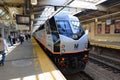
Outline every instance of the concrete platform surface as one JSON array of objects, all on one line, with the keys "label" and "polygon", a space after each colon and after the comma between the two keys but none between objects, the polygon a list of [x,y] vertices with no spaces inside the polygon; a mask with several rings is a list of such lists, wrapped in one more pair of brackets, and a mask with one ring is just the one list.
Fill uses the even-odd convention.
[{"label": "concrete platform surface", "polygon": [[[66,80],[65,78],[60,71],[56,68],[55,67],[50,60],[46,58],[48,56],[45,56],[45,55],[40,48],[33,38],[31,39],[33,40],[26,41],[22,44],[16,43],[18,44],[13,44],[15,45],[8,48],[9,49],[6,56],[5,64],[4,66],[0,66],[0,80]],[[42,60],[46,59],[45,60],[45,61]],[[45,63],[46,62],[48,63]],[[47,67],[44,67],[45,66]]]}]

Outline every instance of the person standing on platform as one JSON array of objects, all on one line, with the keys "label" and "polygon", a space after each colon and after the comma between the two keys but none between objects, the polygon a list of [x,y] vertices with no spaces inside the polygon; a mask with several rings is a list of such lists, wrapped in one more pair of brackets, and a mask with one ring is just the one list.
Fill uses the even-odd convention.
[{"label": "person standing on platform", "polygon": [[28,40],[28,34],[25,34],[25,38],[27,42]]},{"label": "person standing on platform", "polygon": [[24,40],[23,41],[23,36],[21,35],[19,35],[19,40],[21,45],[22,44]]},{"label": "person standing on platform", "polygon": [[8,39],[11,46],[13,46],[13,41],[12,43],[11,35],[8,35]]},{"label": "person standing on platform", "polygon": [[14,43],[14,35],[12,34],[10,36],[11,38],[11,42],[13,46]]},{"label": "person standing on platform", "polygon": [[5,50],[6,46],[3,39],[1,33],[0,36],[0,54],[2,55],[2,59],[0,61],[0,65],[2,65],[3,67],[5,59],[6,55]]}]

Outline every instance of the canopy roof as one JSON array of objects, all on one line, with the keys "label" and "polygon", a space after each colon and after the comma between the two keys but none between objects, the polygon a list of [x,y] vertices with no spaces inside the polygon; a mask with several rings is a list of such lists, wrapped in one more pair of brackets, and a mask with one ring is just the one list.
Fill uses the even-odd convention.
[{"label": "canopy roof", "polygon": [[84,21],[88,21],[93,18],[98,17],[104,15],[116,13],[120,11],[120,0],[0,0],[0,18],[3,19],[10,19],[15,20],[16,14],[30,15],[33,23],[34,31],[48,19],[56,14],[61,13],[65,13],[74,15],[80,18],[80,20],[84,22]]}]

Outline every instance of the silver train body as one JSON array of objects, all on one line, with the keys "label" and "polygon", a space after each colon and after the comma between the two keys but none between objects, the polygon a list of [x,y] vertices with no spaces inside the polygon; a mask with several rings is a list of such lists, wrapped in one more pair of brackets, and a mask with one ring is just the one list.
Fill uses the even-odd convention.
[{"label": "silver train body", "polygon": [[89,47],[89,41],[87,36],[84,31],[78,18],[77,17],[65,14],[58,14],[60,15],[55,15],[55,16],[48,20],[41,26],[39,28],[34,34],[35,38],[46,48],[49,52],[48,54],[50,54],[55,62],[59,67],[66,68],[66,70],[71,71],[75,71],[75,68],[81,70],[79,71],[84,70],[86,63],[88,59]]}]

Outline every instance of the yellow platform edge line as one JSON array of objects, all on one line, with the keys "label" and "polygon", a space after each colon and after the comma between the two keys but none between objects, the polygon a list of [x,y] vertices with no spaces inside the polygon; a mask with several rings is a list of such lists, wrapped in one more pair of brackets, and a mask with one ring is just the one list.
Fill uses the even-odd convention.
[{"label": "yellow platform edge line", "polygon": [[120,49],[120,46],[112,45],[108,45],[95,43],[90,43],[91,45],[95,45],[96,46],[109,48],[116,49]]},{"label": "yellow platform edge line", "polygon": [[[34,38],[32,36],[33,49],[33,53],[37,55],[39,63],[41,69],[43,74],[44,74],[44,77],[45,75],[47,79],[47,77],[50,78],[50,80],[66,80],[66,79],[63,75],[54,65],[44,52],[40,47]],[[34,60],[35,62],[36,63],[38,63],[36,61],[38,60]],[[36,65],[38,64],[36,64],[34,64]],[[46,79],[45,78],[45,80],[46,80]],[[49,79],[48,78],[48,80],[49,80]]]}]

